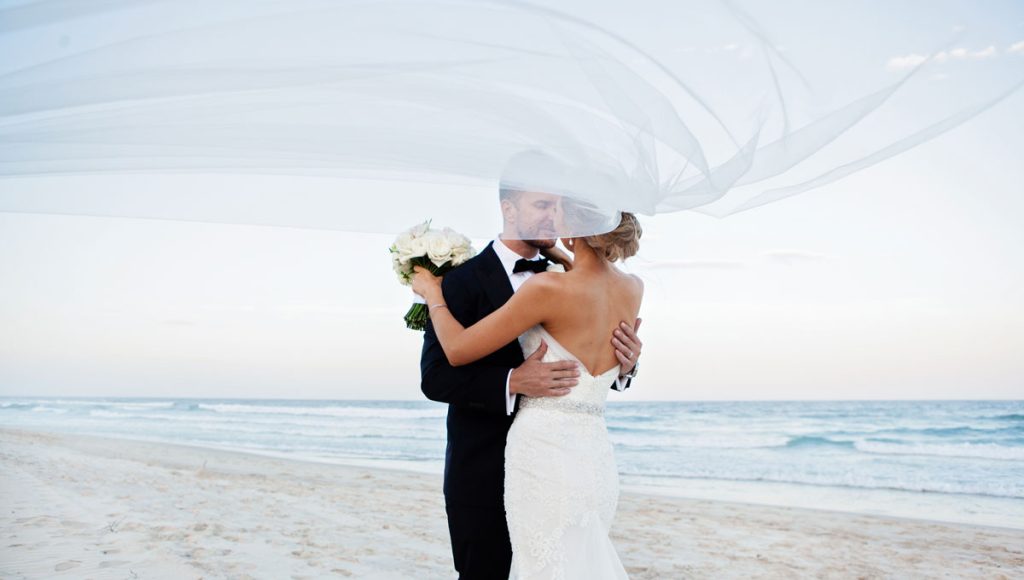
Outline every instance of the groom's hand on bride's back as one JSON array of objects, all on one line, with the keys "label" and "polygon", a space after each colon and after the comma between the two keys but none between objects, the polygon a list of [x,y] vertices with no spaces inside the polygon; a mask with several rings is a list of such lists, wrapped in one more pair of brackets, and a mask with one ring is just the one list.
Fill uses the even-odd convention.
[{"label": "groom's hand on bride's back", "polygon": [[616,350],[615,353],[622,367],[622,375],[628,374],[635,367],[641,352],[643,344],[640,340],[637,334],[642,320],[638,317],[632,326],[624,321],[620,322],[619,327],[614,330],[611,342]]},{"label": "groom's hand on bride's back", "polygon": [[577,363],[573,361],[559,361],[547,363],[541,361],[547,350],[547,343],[543,341],[537,350],[524,360],[522,365],[513,370],[509,379],[509,393],[520,394],[531,397],[560,396],[568,394],[573,386],[577,385],[580,374]]}]

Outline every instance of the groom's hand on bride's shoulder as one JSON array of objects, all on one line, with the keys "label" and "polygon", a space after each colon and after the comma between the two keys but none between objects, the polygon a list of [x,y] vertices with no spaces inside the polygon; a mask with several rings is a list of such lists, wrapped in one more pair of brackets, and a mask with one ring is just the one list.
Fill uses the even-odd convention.
[{"label": "groom's hand on bride's shoulder", "polygon": [[509,380],[509,392],[532,397],[561,396],[568,394],[572,388],[578,384],[579,371],[577,362],[565,360],[546,363],[541,361],[547,350],[547,343],[542,341],[540,346],[518,367],[512,370]]},{"label": "groom's hand on bride's shoulder", "polygon": [[634,325],[630,325],[625,322],[621,322],[618,328],[613,332],[612,343],[616,350],[616,355],[621,365],[620,376],[625,376],[630,374],[635,368],[643,346],[637,334],[642,320],[637,318]]}]

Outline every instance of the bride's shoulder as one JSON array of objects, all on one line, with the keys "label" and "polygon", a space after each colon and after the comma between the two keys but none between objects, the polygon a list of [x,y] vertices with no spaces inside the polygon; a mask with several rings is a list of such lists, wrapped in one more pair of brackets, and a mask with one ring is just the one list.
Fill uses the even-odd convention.
[{"label": "bride's shoulder", "polygon": [[530,277],[524,282],[524,287],[528,284],[538,288],[544,288],[551,289],[559,287],[564,283],[566,279],[565,272],[555,271],[538,272]]},{"label": "bride's shoulder", "polygon": [[552,272],[542,272],[530,276],[515,293],[516,298],[526,302],[552,303],[564,298],[565,286],[563,282],[564,274]]},{"label": "bride's shoulder", "polygon": [[642,278],[635,274],[624,271],[620,269],[615,269],[613,275],[619,280],[625,282],[625,285],[638,288],[642,290],[644,285]]},{"label": "bride's shoulder", "polygon": [[644,289],[644,283],[642,278],[635,274],[629,273],[624,274],[631,288],[637,295],[642,296]]}]

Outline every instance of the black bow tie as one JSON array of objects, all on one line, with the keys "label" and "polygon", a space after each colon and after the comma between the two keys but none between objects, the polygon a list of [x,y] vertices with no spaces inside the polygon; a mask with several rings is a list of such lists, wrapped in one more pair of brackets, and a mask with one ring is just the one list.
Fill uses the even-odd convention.
[{"label": "black bow tie", "polygon": [[535,273],[545,272],[550,261],[546,257],[542,257],[536,260],[518,259],[516,262],[513,269],[513,273],[517,273],[525,271],[531,271]]}]

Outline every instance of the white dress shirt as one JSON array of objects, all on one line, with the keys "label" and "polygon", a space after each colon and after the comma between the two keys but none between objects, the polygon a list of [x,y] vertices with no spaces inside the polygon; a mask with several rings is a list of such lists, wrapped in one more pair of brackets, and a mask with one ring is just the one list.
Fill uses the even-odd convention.
[{"label": "white dress shirt", "polygon": [[[497,255],[509,279],[513,292],[517,291],[528,278],[535,273],[529,270],[513,274],[515,263],[523,257],[512,250],[499,238],[492,241],[492,247]],[[511,370],[506,377],[505,391],[507,404],[505,409],[510,416],[514,410],[517,394],[509,393]],[[619,391],[624,390],[622,377],[616,377],[615,389]],[[538,259],[539,249],[534,256],[526,259]]]}]

